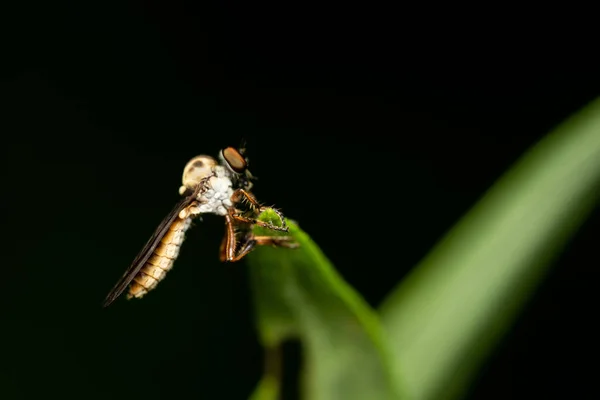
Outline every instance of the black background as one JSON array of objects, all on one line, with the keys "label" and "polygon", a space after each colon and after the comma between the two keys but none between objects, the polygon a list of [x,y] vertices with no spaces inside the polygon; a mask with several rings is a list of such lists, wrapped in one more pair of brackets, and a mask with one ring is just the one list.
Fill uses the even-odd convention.
[{"label": "black background", "polygon": [[[568,39],[552,36],[549,29],[484,13],[475,19],[457,9],[452,17],[441,9],[419,11],[380,5],[210,3],[173,1],[148,3],[137,2],[28,5],[2,12],[3,40],[1,92],[3,243],[2,253],[0,391],[3,399],[56,395],[68,398],[246,398],[261,375],[262,355],[254,330],[245,263],[222,265],[216,259],[223,226],[219,217],[209,218],[190,233],[175,269],[156,291],[140,302],[118,302],[105,311],[99,308],[105,295],[176,200],[182,166],[195,154],[216,152],[245,138],[253,171],[259,178],[254,192],[263,202],[277,205],[311,235],[347,280],[375,306],[514,160],[558,123],[598,94],[593,71]],[[596,334],[592,330],[593,297],[598,223],[597,212],[570,243],[532,302],[472,388],[469,399],[578,397],[594,389],[589,357]],[[288,359],[288,368],[297,368],[297,348]]]}]

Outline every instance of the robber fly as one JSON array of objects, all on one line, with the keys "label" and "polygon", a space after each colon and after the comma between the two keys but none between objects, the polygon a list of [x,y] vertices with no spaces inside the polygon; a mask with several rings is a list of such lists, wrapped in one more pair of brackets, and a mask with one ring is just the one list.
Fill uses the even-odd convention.
[{"label": "robber fly", "polygon": [[257,225],[276,231],[289,232],[283,216],[278,210],[273,209],[280,220],[279,226],[257,220],[258,215],[267,208],[258,203],[251,191],[253,177],[248,168],[248,160],[244,155],[244,151],[232,147],[228,147],[220,151],[218,159],[205,155],[196,156],[187,163],[184,169],[181,186],[179,192],[183,197],[161,223],[125,273],[109,293],[103,303],[104,307],[108,306],[128,288],[127,298],[141,298],[156,286],[173,266],[183,242],[186,231],[190,228],[192,219],[206,213],[216,214],[225,217],[225,234],[220,247],[220,261],[225,262],[234,262],[240,260],[258,245],[269,245],[293,248],[298,246],[289,235],[271,236],[258,236],[253,234],[252,228]]}]

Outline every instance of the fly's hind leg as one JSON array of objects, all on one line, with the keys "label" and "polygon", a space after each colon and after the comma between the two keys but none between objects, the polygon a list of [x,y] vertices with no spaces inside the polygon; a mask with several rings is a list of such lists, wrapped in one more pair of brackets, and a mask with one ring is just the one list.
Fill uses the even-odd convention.
[{"label": "fly's hind leg", "polygon": [[295,242],[291,236],[259,236],[249,235],[239,247],[238,251],[235,252],[232,258],[226,261],[234,262],[238,261],[244,257],[257,246],[265,246],[269,245],[275,247],[296,248],[299,246],[297,242]]}]

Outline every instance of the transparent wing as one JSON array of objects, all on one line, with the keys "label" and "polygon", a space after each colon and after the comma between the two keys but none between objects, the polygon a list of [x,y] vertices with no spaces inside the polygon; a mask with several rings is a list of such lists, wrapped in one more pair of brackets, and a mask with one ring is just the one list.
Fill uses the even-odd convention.
[{"label": "transparent wing", "polygon": [[177,219],[180,212],[191,204],[196,198],[198,191],[197,189],[194,193],[179,201],[169,214],[164,218],[151,237],[136,257],[130,266],[108,294],[103,303],[103,307],[107,307],[122,294],[144,265],[148,260],[162,239],[168,231],[172,223]]}]

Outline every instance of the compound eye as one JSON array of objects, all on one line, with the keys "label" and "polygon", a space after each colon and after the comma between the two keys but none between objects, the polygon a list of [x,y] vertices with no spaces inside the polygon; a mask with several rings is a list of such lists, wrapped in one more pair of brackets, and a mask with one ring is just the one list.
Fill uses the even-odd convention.
[{"label": "compound eye", "polygon": [[237,173],[243,173],[247,167],[247,163],[245,159],[238,150],[232,147],[228,147],[222,150],[222,154],[224,159],[232,170]]}]

